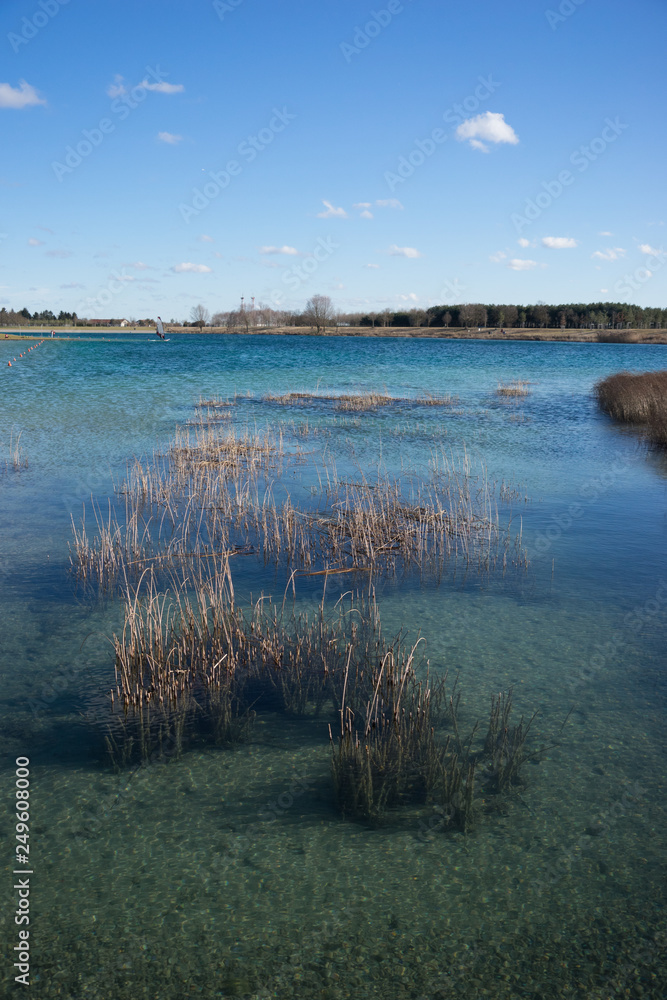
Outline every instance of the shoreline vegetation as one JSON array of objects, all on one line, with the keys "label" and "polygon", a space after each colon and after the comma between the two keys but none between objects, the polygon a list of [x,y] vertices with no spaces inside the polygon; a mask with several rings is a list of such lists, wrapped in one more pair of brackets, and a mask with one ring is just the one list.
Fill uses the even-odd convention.
[{"label": "shoreline vegetation", "polygon": [[635,426],[645,437],[649,444],[656,448],[667,449],[667,371],[658,371],[642,373],[634,373],[623,371],[599,381],[595,386],[594,391],[600,408],[611,417],[617,421]]},{"label": "shoreline vegetation", "polygon": [[[549,328],[504,328],[400,327],[333,327],[318,331],[315,327],[292,326],[239,329],[231,330],[225,327],[207,327],[203,329],[170,324],[166,327],[168,334],[248,336],[356,337],[375,338],[440,339],[496,341],[517,341],[638,344],[667,344],[667,329],[588,330]],[[130,334],[149,336],[153,332],[151,327],[86,326],[78,325],[74,327],[57,328],[54,340],[71,340],[102,331],[107,335]],[[16,340],[33,339],[36,334],[44,334],[45,326],[23,328],[20,333],[16,331],[5,331],[5,339],[0,332],[0,343],[3,339]]]}]

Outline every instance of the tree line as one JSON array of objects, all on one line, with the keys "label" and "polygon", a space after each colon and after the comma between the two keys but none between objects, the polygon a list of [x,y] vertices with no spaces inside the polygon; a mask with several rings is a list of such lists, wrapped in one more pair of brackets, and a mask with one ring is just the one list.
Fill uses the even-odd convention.
[{"label": "tree line", "polygon": [[[437,305],[424,309],[342,312],[337,310],[328,296],[313,295],[302,310],[280,310],[259,302],[256,307],[211,313],[202,303],[193,307],[188,318],[181,321],[172,318],[169,324],[189,327],[225,329],[231,331],[306,326],[320,330],[337,326],[372,327],[431,327],[461,329],[477,328],[622,329],[667,329],[667,309],[609,302],[550,305],[543,303],[531,305],[465,303],[456,305]],[[26,308],[16,311],[3,307],[0,311],[0,326],[21,326],[38,323],[44,325],[86,325],[86,319],[62,310],[57,317],[50,309],[32,313]],[[139,320],[129,319],[130,325],[145,325],[153,323],[152,319]]]},{"label": "tree line", "polygon": [[623,303],[600,302],[591,304],[581,303],[550,305],[539,303],[535,305],[493,304],[472,303],[455,305],[439,305],[424,309],[415,308],[408,310],[345,314],[345,321],[357,326],[387,327],[502,328],[559,328],[578,329],[667,328],[667,309],[630,305]]}]

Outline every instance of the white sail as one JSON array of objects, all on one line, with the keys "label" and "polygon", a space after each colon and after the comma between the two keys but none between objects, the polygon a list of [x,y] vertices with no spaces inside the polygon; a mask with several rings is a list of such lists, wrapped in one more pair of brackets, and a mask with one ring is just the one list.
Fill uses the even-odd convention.
[{"label": "white sail", "polygon": [[156,323],[156,332],[160,337],[164,337],[164,329],[162,321],[160,317],[158,317]]}]

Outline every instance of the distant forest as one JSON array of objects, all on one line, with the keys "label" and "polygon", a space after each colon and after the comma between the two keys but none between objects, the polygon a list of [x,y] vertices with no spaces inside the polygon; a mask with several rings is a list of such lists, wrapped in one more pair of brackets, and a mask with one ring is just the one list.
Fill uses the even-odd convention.
[{"label": "distant forest", "polygon": [[465,328],[475,327],[488,328],[561,328],[578,329],[663,328],[667,326],[667,309],[643,307],[621,303],[600,302],[592,304],[547,305],[542,303],[528,306],[484,304],[444,305],[433,306],[425,310],[415,308],[408,311],[346,314],[344,320],[358,326],[444,327]]},{"label": "distant forest", "polygon": [[[343,312],[332,308],[327,314],[327,326],[345,325],[361,327],[420,327],[467,328],[632,329],[667,329],[667,309],[608,302],[590,304],[580,303],[553,305],[540,303],[529,306],[485,304],[436,305],[426,309],[394,310],[388,309],[378,312]],[[194,308],[189,320],[170,319],[172,325],[239,329],[246,329],[291,326],[308,326],[312,324],[312,312],[307,308],[299,312],[275,309],[260,303],[256,308],[210,314],[202,305]],[[53,325],[120,324],[121,319],[88,321],[72,313],[61,311],[57,317],[50,309],[32,313],[26,308],[16,312],[3,307],[0,311],[0,327],[18,327],[32,324]],[[125,321],[134,326],[154,323],[152,319],[138,320],[130,317]]]}]

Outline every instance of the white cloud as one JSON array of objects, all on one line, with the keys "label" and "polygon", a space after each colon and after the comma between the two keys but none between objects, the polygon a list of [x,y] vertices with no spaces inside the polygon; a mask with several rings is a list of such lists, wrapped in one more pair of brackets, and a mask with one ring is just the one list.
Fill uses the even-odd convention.
[{"label": "white cloud", "polygon": [[0,108],[18,109],[22,109],[29,106],[40,105],[44,105],[48,102],[41,98],[35,88],[22,80],[17,88],[12,87],[9,83],[0,83]]},{"label": "white cloud", "polygon": [[380,265],[373,263],[369,263],[363,266],[366,268],[371,269],[379,269]]},{"label": "white cloud", "polygon": [[324,200],[323,201],[326,210],[323,212],[317,213],[317,218],[330,218],[332,217],[347,218],[347,214],[342,207],[337,208],[333,206],[331,202]]},{"label": "white cloud", "polygon": [[598,235],[609,237],[613,236],[613,233],[609,231],[602,231],[598,233],[600,234]]},{"label": "white cloud", "polygon": [[139,85],[149,91],[167,94],[172,94],[184,92],[184,85],[180,84],[172,84],[162,81],[155,83],[149,83],[145,78]]},{"label": "white cloud", "polygon": [[205,234],[201,234],[198,239],[202,242],[212,243],[214,242],[214,238],[209,235]]},{"label": "white cloud", "polygon": [[650,244],[640,244],[639,248],[641,253],[653,256],[662,256],[664,253],[664,251],[653,248]]},{"label": "white cloud", "polygon": [[293,247],[285,245],[281,247],[273,246],[263,246],[259,248],[259,253],[263,255],[273,255],[277,254],[293,256],[299,255],[299,251]]},{"label": "white cloud", "polygon": [[67,258],[73,255],[71,251],[60,249],[50,250],[46,251],[46,256],[57,258]]},{"label": "white cloud", "polygon": [[418,296],[414,293],[410,293],[406,294],[401,294],[397,297],[401,300],[406,302],[409,301],[415,302],[418,301]]},{"label": "white cloud", "polygon": [[506,253],[502,251],[499,251],[494,254],[490,255],[489,258],[492,262],[499,262],[507,257]]},{"label": "white cloud", "polygon": [[529,270],[538,266],[536,262],[532,260],[516,259],[517,258],[510,260],[507,266],[513,270],[518,271],[522,271]]},{"label": "white cloud", "polygon": [[176,273],[211,273],[211,268],[205,265],[192,263],[193,262],[184,262],[173,266],[171,270]]},{"label": "white cloud", "polygon": [[72,282],[73,283],[61,284],[59,287],[62,289],[74,289],[78,288],[82,289],[86,287],[85,285],[80,283]]},{"label": "white cloud", "polygon": [[409,258],[418,258],[422,256],[421,252],[414,248],[410,247],[399,247],[396,245],[391,245],[389,249],[389,254],[393,256],[403,256]]},{"label": "white cloud", "polygon": [[182,136],[178,134],[173,134],[166,131],[158,132],[158,139],[165,143],[175,145],[184,140]]},{"label": "white cloud", "polygon": [[28,245],[34,247],[44,245],[42,241],[34,238],[30,238],[28,241]]},{"label": "white cloud", "polygon": [[518,244],[523,248],[527,248],[533,245],[527,238],[523,237],[522,237],[518,239]]},{"label": "white cloud", "polygon": [[114,83],[108,86],[106,92],[109,97],[114,98],[122,96],[127,92],[123,82],[123,77],[117,73],[114,78]]},{"label": "white cloud", "polygon": [[108,280],[118,280],[122,282],[133,282],[138,279],[134,276],[129,275],[113,273],[108,276]]},{"label": "white cloud", "polygon": [[129,266],[137,270],[143,271],[149,268],[149,265],[145,264],[146,263],[139,261],[135,261],[137,262],[133,262],[125,266]]},{"label": "white cloud", "polygon": [[608,294],[609,290],[610,289],[605,288],[601,288],[600,291],[600,293],[604,294]]},{"label": "white cloud", "polygon": [[[168,94],[181,93],[186,88],[181,84],[176,85],[163,82],[151,83],[145,78],[138,86],[150,91]],[[114,83],[108,86],[106,92],[109,97],[115,98],[124,96],[128,91],[122,75],[116,74],[114,78]]]},{"label": "white cloud", "polygon": [[460,124],[456,131],[456,136],[459,141],[469,141],[472,147],[487,153],[488,148],[482,140],[496,144],[505,143],[518,144],[519,140],[514,130],[504,119],[504,115],[500,113],[485,112]]},{"label": "white cloud", "polygon": [[613,261],[625,256],[626,252],[623,248],[606,248],[606,251],[595,251],[592,255],[593,258],[609,261]]},{"label": "white cloud", "polygon": [[576,240],[572,238],[562,237],[544,237],[542,240],[542,245],[549,248],[556,249],[573,248],[577,246],[578,244]]},{"label": "white cloud", "polygon": [[404,207],[398,199],[392,198],[390,199],[382,199],[376,200],[376,205],[379,207],[386,207],[396,209],[403,210]]},{"label": "white cloud", "polygon": [[370,211],[371,203],[357,203],[352,206],[356,209],[361,210],[360,217],[367,219],[372,219],[373,215]]}]

